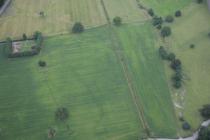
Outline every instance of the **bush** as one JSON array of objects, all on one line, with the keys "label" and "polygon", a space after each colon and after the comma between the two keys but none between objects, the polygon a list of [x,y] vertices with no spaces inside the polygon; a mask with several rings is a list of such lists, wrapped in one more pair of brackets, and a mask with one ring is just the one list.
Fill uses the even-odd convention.
[{"label": "bush", "polygon": [[154,12],[153,9],[149,9],[148,12],[149,15],[153,17],[154,16]]},{"label": "bush", "polygon": [[191,128],[190,124],[188,122],[184,122],[182,125],[183,130],[190,130]]},{"label": "bush", "polygon": [[171,35],[171,28],[167,26],[166,26],[162,28],[161,31],[161,36],[163,37],[167,37]]},{"label": "bush", "polygon": [[23,40],[27,40],[27,35],[25,33],[22,35],[23,39]]},{"label": "bush", "polygon": [[169,23],[173,22],[174,20],[173,16],[169,15],[167,17],[166,15],[165,21]]},{"label": "bush", "polygon": [[168,54],[164,47],[162,46],[160,46],[159,50],[159,54],[163,60],[166,60],[168,58]]},{"label": "bush", "polygon": [[158,25],[156,28],[159,30],[163,29],[162,28],[162,25]]},{"label": "bush", "polygon": [[66,108],[62,107],[60,108],[58,108],[55,113],[55,116],[57,120],[64,121],[68,119],[69,115],[68,110]]},{"label": "bush", "polygon": [[192,48],[195,48],[195,46],[196,45],[192,44],[191,43],[190,48],[194,49]]},{"label": "bush", "polygon": [[4,5],[5,1],[6,0],[0,0],[0,7],[2,7]]},{"label": "bush", "polygon": [[76,22],[73,27],[72,30],[73,33],[80,33],[84,32],[84,25],[83,27],[82,23],[78,22]]},{"label": "bush", "polygon": [[45,67],[46,66],[46,62],[41,60],[38,62],[38,63],[40,67]]},{"label": "bush", "polygon": [[172,61],[171,64],[171,68],[175,70],[176,71],[182,70],[181,69],[181,61],[178,59],[176,59]]},{"label": "bush", "polygon": [[173,53],[169,53],[167,59],[170,61],[174,61],[176,57],[177,56]]},{"label": "bush", "polygon": [[178,17],[182,16],[182,12],[179,10],[178,9],[175,13],[175,16]]},{"label": "bush", "polygon": [[206,104],[208,105],[204,105],[202,109],[199,110],[202,117],[206,119],[210,119],[210,104]]},{"label": "bush", "polygon": [[153,17],[153,26],[155,26],[162,25],[163,21],[162,17],[158,17],[157,16]]},{"label": "bush", "polygon": [[210,129],[207,127],[202,127],[199,132],[197,140],[210,140]]},{"label": "bush", "polygon": [[122,24],[122,20],[120,16],[119,18],[118,16],[114,18],[113,21],[114,25],[119,26]]}]

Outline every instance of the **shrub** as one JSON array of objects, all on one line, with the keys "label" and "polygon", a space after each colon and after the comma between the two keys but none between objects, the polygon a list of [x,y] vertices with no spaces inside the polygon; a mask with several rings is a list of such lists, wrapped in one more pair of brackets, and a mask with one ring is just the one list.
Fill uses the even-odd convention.
[{"label": "shrub", "polygon": [[153,26],[155,26],[162,25],[163,21],[162,17],[158,17],[157,16],[153,17]]},{"label": "shrub", "polygon": [[191,49],[195,48],[195,45],[194,44],[190,44],[190,48],[193,48]]},{"label": "shrub", "polygon": [[206,104],[208,105],[204,105],[202,109],[199,110],[202,117],[204,117],[206,119],[210,119],[210,104]]},{"label": "shrub", "polygon": [[162,28],[161,31],[161,36],[163,37],[167,37],[171,35],[171,28],[167,26],[166,26]]},{"label": "shrub", "polygon": [[168,53],[167,52],[163,46],[160,46],[159,51],[159,55],[160,55],[162,59],[166,60],[168,57]]},{"label": "shrub", "polygon": [[149,9],[148,12],[149,15],[153,17],[154,16],[154,12],[153,9]]},{"label": "shrub", "polygon": [[202,127],[199,132],[197,140],[209,140],[210,138],[210,129],[207,127]]},{"label": "shrub", "polygon": [[25,33],[22,35],[23,39],[23,40],[27,40],[27,35]]},{"label": "shrub", "polygon": [[45,67],[46,66],[46,62],[41,60],[38,62],[38,63],[40,67]]},{"label": "shrub", "polygon": [[68,110],[66,108],[62,107],[60,108],[58,108],[55,113],[55,116],[57,120],[64,121],[68,119],[69,115]]},{"label": "shrub", "polygon": [[119,26],[122,24],[122,20],[120,16],[119,18],[118,16],[114,18],[113,21],[114,25]]},{"label": "shrub", "polygon": [[173,22],[174,20],[173,16],[169,15],[167,17],[166,15],[165,21],[169,23]]},{"label": "shrub", "polygon": [[179,10],[178,9],[175,13],[175,16],[178,17],[182,16],[182,12]]},{"label": "shrub", "polygon": [[190,130],[191,128],[190,124],[189,123],[185,121],[182,125],[183,130]]},{"label": "shrub", "polygon": [[78,22],[76,22],[73,27],[72,30],[73,33],[80,33],[84,32],[84,27],[82,23]]},{"label": "shrub", "polygon": [[181,61],[178,59],[176,59],[172,61],[171,64],[171,68],[175,70],[176,71],[182,70],[181,69]]},{"label": "shrub", "polygon": [[169,53],[167,59],[170,61],[174,61],[176,57],[177,56],[173,53]]}]

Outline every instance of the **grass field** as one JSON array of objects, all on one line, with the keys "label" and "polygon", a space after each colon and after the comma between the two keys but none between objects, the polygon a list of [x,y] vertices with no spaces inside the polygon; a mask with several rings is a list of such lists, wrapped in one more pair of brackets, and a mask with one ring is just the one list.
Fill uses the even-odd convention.
[{"label": "grass field", "polygon": [[[69,32],[72,26],[76,22],[81,22],[87,26],[85,27],[93,27],[105,24],[105,19],[103,11],[99,0],[41,0],[13,0],[11,5],[6,11],[6,12],[0,20],[0,31],[1,29],[0,38],[1,40],[7,37],[22,37],[23,32],[30,35],[37,30],[41,31],[45,34],[54,34],[66,32]],[[39,13],[42,11],[45,13],[45,17],[40,17]]]},{"label": "grass field", "polygon": [[176,10],[180,10],[182,9],[190,3],[193,1],[191,0],[141,0],[142,4],[149,8],[152,8],[156,14],[162,16],[166,16],[170,14],[170,15],[174,15],[174,14]]},{"label": "grass field", "polygon": [[128,25],[122,28],[117,28],[117,33],[125,56],[125,60],[129,66],[129,70],[132,76],[133,82],[137,92],[138,99],[143,107],[146,120],[149,126],[153,136],[172,137],[176,137],[176,130],[177,126],[176,124],[175,113],[172,106],[171,97],[168,87],[164,70],[164,66],[161,61],[158,55],[157,50],[155,47],[155,41],[156,39],[153,33],[153,26],[148,23],[142,25]]},{"label": "grass field", "polygon": [[[183,11],[184,16],[176,20],[172,25],[172,29],[173,33],[172,37],[168,39],[169,49],[175,53],[181,60],[183,64],[183,70],[186,78],[185,79],[184,89],[185,93],[184,110],[184,116],[188,122],[189,121],[192,126],[193,130],[197,129],[201,122],[201,118],[198,111],[204,104],[208,104],[210,100],[210,89],[209,85],[210,81],[210,67],[209,62],[210,58],[209,54],[210,50],[209,46],[210,40],[207,36],[210,30],[210,15],[206,5],[202,4],[200,5],[196,4],[192,4]],[[189,46],[192,44],[196,45],[194,49],[191,49]],[[170,71],[169,69],[168,73],[170,79]],[[176,92],[178,91],[173,91]]]},{"label": "grass field", "polygon": [[[79,140],[108,140],[124,140],[137,139],[144,134],[133,104],[120,66],[118,63],[113,51],[110,48],[110,42],[105,28],[100,29],[88,31],[82,35],[53,37],[45,41],[44,48],[40,55],[36,57],[15,59],[7,59],[1,56],[0,61],[1,65],[0,78],[0,108],[1,112],[0,119],[1,139],[8,140],[42,140],[47,139],[47,132],[48,128],[53,127],[58,131],[55,139],[62,140],[70,139]],[[57,108],[62,106],[67,107],[70,113],[70,117],[68,121],[64,123],[57,122],[54,117],[54,113]],[[37,64],[39,60],[43,60],[47,62],[47,68],[40,68]]]},{"label": "grass field", "polygon": [[121,18],[124,20],[122,21],[127,23],[134,22],[144,21],[148,19],[148,16],[146,12],[145,14],[145,11],[140,9],[137,4],[136,0],[104,0],[106,8],[111,19],[112,19],[117,16],[123,17]]}]

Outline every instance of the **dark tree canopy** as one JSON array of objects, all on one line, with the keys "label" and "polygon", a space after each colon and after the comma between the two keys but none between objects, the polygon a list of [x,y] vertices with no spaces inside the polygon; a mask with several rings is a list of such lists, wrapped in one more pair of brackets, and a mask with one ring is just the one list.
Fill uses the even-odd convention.
[{"label": "dark tree canopy", "polygon": [[167,26],[166,26],[162,28],[161,31],[161,36],[163,37],[167,37],[171,35],[171,28]]},{"label": "dark tree canopy", "polygon": [[210,119],[210,104],[206,104],[208,105],[204,105],[202,109],[200,109],[200,112],[202,116],[206,119]]},{"label": "dark tree canopy", "polygon": [[174,17],[170,15],[168,15],[167,17],[166,15],[165,21],[169,23],[173,22],[174,21]]},{"label": "dark tree canopy", "polygon": [[162,25],[163,21],[162,17],[157,17],[156,15],[153,19],[153,26],[155,26]]},{"label": "dark tree canopy", "polygon": [[206,127],[202,127],[199,132],[198,139],[196,140],[210,140],[210,129]]},{"label": "dark tree canopy", "polygon": [[114,25],[119,26],[122,24],[122,18],[117,16],[117,18],[116,16],[113,20]]},{"label": "dark tree canopy", "polygon": [[148,12],[149,15],[153,17],[154,16],[154,12],[153,9],[149,9]]},{"label": "dark tree canopy", "polygon": [[80,33],[84,32],[84,27],[82,23],[78,22],[76,22],[73,27],[72,30],[73,33]]},{"label": "dark tree canopy", "polygon": [[175,13],[175,16],[178,17],[182,16],[182,12],[179,10],[178,9]]}]

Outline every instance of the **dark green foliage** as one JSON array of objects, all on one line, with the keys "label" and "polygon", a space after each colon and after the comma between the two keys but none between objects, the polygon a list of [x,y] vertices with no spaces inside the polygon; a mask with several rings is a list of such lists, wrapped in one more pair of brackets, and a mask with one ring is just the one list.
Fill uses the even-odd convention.
[{"label": "dark green foliage", "polygon": [[210,119],[210,104],[206,104],[208,105],[204,105],[202,109],[200,109],[200,113],[202,117],[206,119]]},{"label": "dark green foliage", "polygon": [[153,9],[149,9],[148,12],[149,15],[153,17],[154,16],[154,12]]},{"label": "dark green foliage", "polygon": [[174,53],[169,53],[168,56],[168,60],[171,61],[175,60],[176,56]]},{"label": "dark green foliage", "polygon": [[64,121],[68,119],[69,115],[68,110],[66,108],[62,107],[60,108],[58,108],[55,113],[55,115],[56,119],[60,121]]},{"label": "dark green foliage", "polygon": [[210,140],[210,129],[206,127],[202,127],[199,132],[199,134],[197,140]]},{"label": "dark green foliage", "polygon": [[38,62],[38,63],[40,67],[45,67],[46,66],[46,62],[41,60]]},{"label": "dark green foliage", "polygon": [[119,26],[122,24],[122,20],[120,16],[119,18],[118,16],[114,18],[113,21],[114,25]]},{"label": "dark green foliage", "polygon": [[0,6],[1,8],[4,4],[5,0],[0,0]]},{"label": "dark green foliage", "polygon": [[163,60],[166,60],[168,58],[168,54],[164,47],[162,46],[160,46],[159,50],[159,54]]},{"label": "dark green foliage", "polygon": [[27,35],[25,33],[22,35],[23,39],[23,40],[27,40]]},{"label": "dark green foliage", "polygon": [[170,15],[168,15],[167,17],[166,15],[165,21],[169,23],[173,22],[174,21],[174,17]]},{"label": "dark green foliage", "polygon": [[72,30],[73,33],[80,33],[84,32],[84,27],[82,23],[78,22],[76,22],[73,27]]},{"label": "dark green foliage", "polygon": [[194,49],[192,48],[195,48],[195,46],[196,45],[192,44],[191,43],[190,48]]},{"label": "dark green foliage", "polygon": [[163,37],[167,37],[171,35],[171,28],[167,26],[166,26],[162,28],[161,31],[161,36]]},{"label": "dark green foliage", "polygon": [[190,130],[191,128],[190,124],[188,122],[184,122],[182,125],[183,130]]},{"label": "dark green foliage", "polygon": [[210,33],[208,33],[208,37],[210,37]]},{"label": "dark green foliage", "polygon": [[162,25],[159,25],[155,27],[159,30],[162,29]]},{"label": "dark green foliage", "polygon": [[162,25],[163,21],[162,17],[158,17],[157,16],[153,17],[153,24],[152,22],[153,26],[155,26]]},{"label": "dark green foliage", "polygon": [[175,16],[178,17],[182,16],[182,12],[179,10],[178,9],[175,13]]},{"label": "dark green foliage", "polygon": [[181,61],[178,59],[176,59],[172,61],[171,64],[171,68],[175,70],[176,71],[182,70],[181,69]]},{"label": "dark green foliage", "polygon": [[197,2],[198,4],[203,3],[203,0],[197,0]]}]

